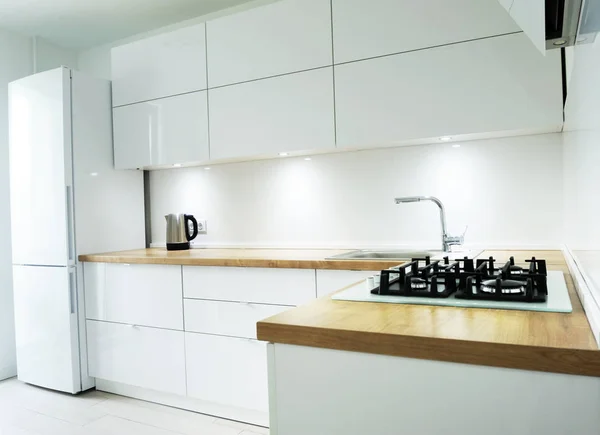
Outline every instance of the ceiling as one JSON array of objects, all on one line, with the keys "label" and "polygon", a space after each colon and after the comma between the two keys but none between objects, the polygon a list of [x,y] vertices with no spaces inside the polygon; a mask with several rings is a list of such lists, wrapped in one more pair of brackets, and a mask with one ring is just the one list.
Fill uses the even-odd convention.
[{"label": "ceiling", "polygon": [[0,0],[0,27],[16,32],[33,36],[39,36],[62,47],[74,49],[82,49],[110,42],[213,12],[249,2],[249,0]]}]

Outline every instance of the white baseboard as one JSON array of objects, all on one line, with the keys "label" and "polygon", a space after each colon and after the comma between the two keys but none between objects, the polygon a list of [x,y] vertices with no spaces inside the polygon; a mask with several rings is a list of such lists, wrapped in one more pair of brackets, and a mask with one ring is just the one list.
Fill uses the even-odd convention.
[{"label": "white baseboard", "polygon": [[96,389],[102,391],[164,405],[217,417],[265,427],[269,426],[269,416],[267,412],[254,411],[200,400],[188,397],[180,396],[168,393],[164,393],[124,384],[100,379],[96,378]]},{"label": "white baseboard", "polygon": [[600,304],[596,295],[600,293],[600,289],[591,288],[592,282],[586,275],[585,271],[577,257],[567,246],[563,246],[563,253],[565,258],[575,285],[576,290],[585,312],[596,341],[600,348]]},{"label": "white baseboard", "polygon": [[16,364],[15,366],[1,367],[0,368],[0,380],[2,380],[10,378],[17,376],[17,369]]}]

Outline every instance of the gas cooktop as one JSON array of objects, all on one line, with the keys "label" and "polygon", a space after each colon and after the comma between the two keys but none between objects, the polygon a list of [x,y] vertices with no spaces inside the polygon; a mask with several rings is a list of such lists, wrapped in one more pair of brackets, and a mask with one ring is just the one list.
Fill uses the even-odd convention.
[{"label": "gas cooktop", "polygon": [[433,260],[429,257],[413,258],[410,262],[384,270],[380,274],[370,277],[365,281],[333,295],[331,299],[350,301],[392,303],[418,305],[435,305],[482,308],[559,312],[571,312],[572,308],[568,291],[563,273],[559,271],[548,271],[545,260],[533,257],[525,261],[524,266],[518,266],[512,256],[506,263],[500,263],[492,257],[484,259],[474,259],[466,257],[452,260],[445,256],[442,260]]},{"label": "gas cooktop", "polygon": [[526,261],[530,267],[525,268],[515,265],[514,257],[504,264],[497,266],[493,257],[474,260],[467,257],[450,262],[449,257],[444,257],[443,260],[433,261],[428,257],[423,258],[413,258],[411,262],[390,269],[382,270],[378,284],[370,293],[381,295],[406,296],[438,298],[446,298],[455,293],[455,298],[526,302],[545,302],[548,294],[546,261],[534,257]]}]

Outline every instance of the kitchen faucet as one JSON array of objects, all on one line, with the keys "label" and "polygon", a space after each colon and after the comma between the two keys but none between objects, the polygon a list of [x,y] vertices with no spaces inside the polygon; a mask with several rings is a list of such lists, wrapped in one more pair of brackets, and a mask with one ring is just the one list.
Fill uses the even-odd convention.
[{"label": "kitchen faucet", "polygon": [[442,203],[438,198],[430,196],[415,196],[413,197],[403,197],[395,198],[395,203],[397,204],[414,202],[427,201],[431,201],[435,203],[440,209],[440,216],[442,232],[442,244],[444,252],[450,252],[450,245],[462,245],[464,241],[464,233],[460,236],[451,236],[447,234],[445,211],[444,207]]}]

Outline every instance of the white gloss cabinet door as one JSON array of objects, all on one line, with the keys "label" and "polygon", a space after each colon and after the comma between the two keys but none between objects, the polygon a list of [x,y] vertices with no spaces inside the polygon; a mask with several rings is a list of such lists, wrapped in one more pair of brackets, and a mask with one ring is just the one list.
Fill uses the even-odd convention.
[{"label": "white gloss cabinet door", "polygon": [[546,31],[545,10],[546,4],[545,0],[497,0],[510,14],[510,16],[529,38],[538,50],[542,53],[546,53]]},{"label": "white gloss cabinet door", "polygon": [[556,50],[542,57],[522,33],[509,35],[362,61],[336,66],[336,110],[338,147],[377,146],[408,140],[465,134],[523,130],[548,131],[560,131],[562,124],[562,96],[560,52]]},{"label": "white gloss cabinet door", "polygon": [[257,322],[292,308],[285,306],[230,302],[201,300],[185,299],[184,303],[185,311],[185,331],[228,336],[256,339]]},{"label": "white gloss cabinet door", "polygon": [[341,270],[317,270],[316,273],[317,293],[317,297],[323,297],[363,280],[370,276],[381,273],[378,271],[363,271]]},{"label": "white gloss cabinet door", "polygon": [[319,69],[209,90],[210,114],[210,137],[211,159],[223,159],[265,155],[272,156],[278,153],[299,150],[322,150],[335,148],[333,80],[332,67]]},{"label": "white gloss cabinet door", "polygon": [[75,393],[81,390],[81,381],[79,367],[79,354],[76,283],[77,284],[75,268],[30,266],[13,266],[13,281],[18,374],[19,380],[35,385],[64,392]]},{"label": "white gloss cabinet door", "polygon": [[207,91],[202,91],[113,108],[115,169],[133,169],[154,166],[193,162],[207,161],[209,157]]},{"label": "white gloss cabinet door", "polygon": [[223,267],[183,266],[183,279],[184,297],[189,298],[270,304],[295,306],[313,300],[316,294],[315,285],[315,271],[311,269],[302,269]]},{"label": "white gloss cabinet door", "polygon": [[332,65],[330,0],[282,0],[267,5],[212,20],[207,22],[207,40],[208,78],[209,88],[314,68]]},{"label": "white gloss cabinet door", "polygon": [[104,263],[84,263],[84,274],[86,305],[86,318],[90,319],[178,330],[183,330],[183,311],[181,266],[173,265],[135,265]]},{"label": "white gloss cabinet door", "polygon": [[106,380],[178,395],[186,395],[186,378],[184,332],[102,322],[87,320],[87,327],[89,372],[91,376]]},{"label": "white gloss cabinet door", "polygon": [[[503,7],[496,0],[357,0],[332,0],[335,64],[340,63],[437,46],[520,31]],[[440,64],[439,68],[443,71],[444,65]]]},{"label": "white gloss cabinet door", "polygon": [[195,91],[207,89],[206,75],[205,23],[201,23],[120,46],[112,48],[111,53],[112,86],[113,94],[113,106],[118,106]]},{"label": "white gloss cabinet door", "polygon": [[186,332],[187,395],[191,397],[203,400],[250,410],[268,412],[268,389],[267,366],[266,343],[248,339],[189,333]]},{"label": "white gloss cabinet door", "polygon": [[71,139],[70,84],[69,69],[59,68],[19,80],[9,84],[9,131],[11,212],[13,264],[65,266],[74,262],[73,215],[73,196],[71,170]]}]

